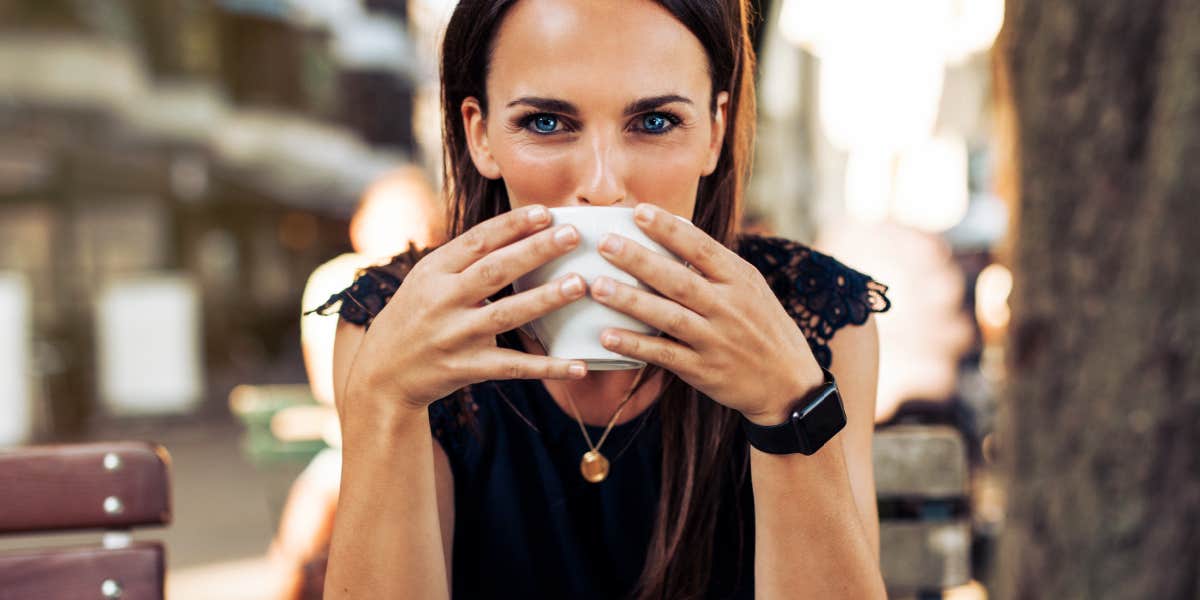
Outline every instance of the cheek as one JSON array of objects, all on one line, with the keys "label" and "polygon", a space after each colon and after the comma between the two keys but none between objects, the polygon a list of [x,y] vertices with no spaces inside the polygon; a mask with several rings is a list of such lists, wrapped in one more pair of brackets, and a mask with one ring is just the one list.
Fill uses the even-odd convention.
[{"label": "cheek", "polygon": [[653,203],[675,214],[692,219],[698,183],[704,167],[703,157],[689,148],[668,149],[649,147],[633,149],[626,177],[628,190],[632,197],[639,201]]},{"label": "cheek", "polygon": [[562,203],[576,189],[570,152],[563,150],[556,151],[530,145],[506,143],[492,149],[509,195],[511,208],[515,209],[529,204],[541,204],[552,206]]}]

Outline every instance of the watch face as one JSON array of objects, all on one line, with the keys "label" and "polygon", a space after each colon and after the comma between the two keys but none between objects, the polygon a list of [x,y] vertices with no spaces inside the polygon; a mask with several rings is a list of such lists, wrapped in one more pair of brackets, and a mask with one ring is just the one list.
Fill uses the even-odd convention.
[{"label": "watch face", "polygon": [[840,397],[835,386],[830,386],[811,403],[794,414],[792,422],[797,434],[803,446],[802,452],[806,454],[814,453],[845,426],[846,418]]}]

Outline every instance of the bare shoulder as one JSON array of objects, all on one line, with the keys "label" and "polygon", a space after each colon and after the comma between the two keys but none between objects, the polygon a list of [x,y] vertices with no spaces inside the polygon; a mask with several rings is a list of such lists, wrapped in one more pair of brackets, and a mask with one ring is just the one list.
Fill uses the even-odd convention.
[{"label": "bare shoulder", "polygon": [[860,372],[877,370],[879,349],[880,343],[877,322],[875,315],[868,315],[863,323],[844,326],[836,331],[828,343],[832,352],[832,364],[831,371]]},{"label": "bare shoulder", "polygon": [[869,314],[864,323],[857,325],[849,325],[838,329],[828,343],[832,356],[830,370],[836,378],[846,406],[848,420],[861,422],[865,430],[868,423],[873,431],[878,378],[880,340],[875,316]]}]

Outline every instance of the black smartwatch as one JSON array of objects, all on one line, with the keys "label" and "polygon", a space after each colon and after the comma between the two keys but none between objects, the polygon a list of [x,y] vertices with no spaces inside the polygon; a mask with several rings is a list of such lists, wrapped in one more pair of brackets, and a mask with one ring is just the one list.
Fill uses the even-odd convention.
[{"label": "black smartwatch", "polygon": [[847,421],[842,401],[833,375],[823,367],[824,381],[821,386],[794,401],[788,420],[778,425],[760,426],[742,416],[742,427],[749,443],[761,451],[773,454],[784,454],[801,453],[805,455],[812,455],[845,426]]}]

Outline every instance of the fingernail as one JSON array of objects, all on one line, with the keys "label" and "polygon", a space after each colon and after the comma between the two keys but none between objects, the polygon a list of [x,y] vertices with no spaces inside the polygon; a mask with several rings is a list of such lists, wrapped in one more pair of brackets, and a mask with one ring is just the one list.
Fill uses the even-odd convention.
[{"label": "fingernail", "polygon": [[535,224],[543,222],[548,216],[548,212],[546,208],[542,206],[534,206],[529,209],[527,213],[527,218],[529,222]]},{"label": "fingernail", "polygon": [[600,277],[593,282],[592,289],[595,295],[599,297],[606,297],[611,295],[614,291],[614,285],[611,279],[604,277]]},{"label": "fingernail", "polygon": [[554,237],[555,241],[562,246],[567,246],[570,244],[575,242],[577,238],[577,234],[573,226],[567,225],[555,232]]},{"label": "fingernail", "polygon": [[643,224],[650,224],[654,219],[654,210],[652,206],[648,204],[640,204],[635,209],[635,220]]},{"label": "fingernail", "polygon": [[610,333],[606,333],[602,335],[602,344],[606,347],[616,347],[619,343],[619,337],[614,334]]},{"label": "fingernail", "polygon": [[586,367],[583,365],[578,363],[569,365],[568,371],[571,376],[577,378],[582,377],[586,375]]},{"label": "fingernail", "polygon": [[619,252],[623,246],[623,242],[619,237],[614,234],[606,234],[601,243],[600,250],[611,254],[615,254]]},{"label": "fingernail", "polygon": [[583,293],[583,284],[578,276],[570,276],[559,286],[563,294],[568,297],[573,297]]}]

